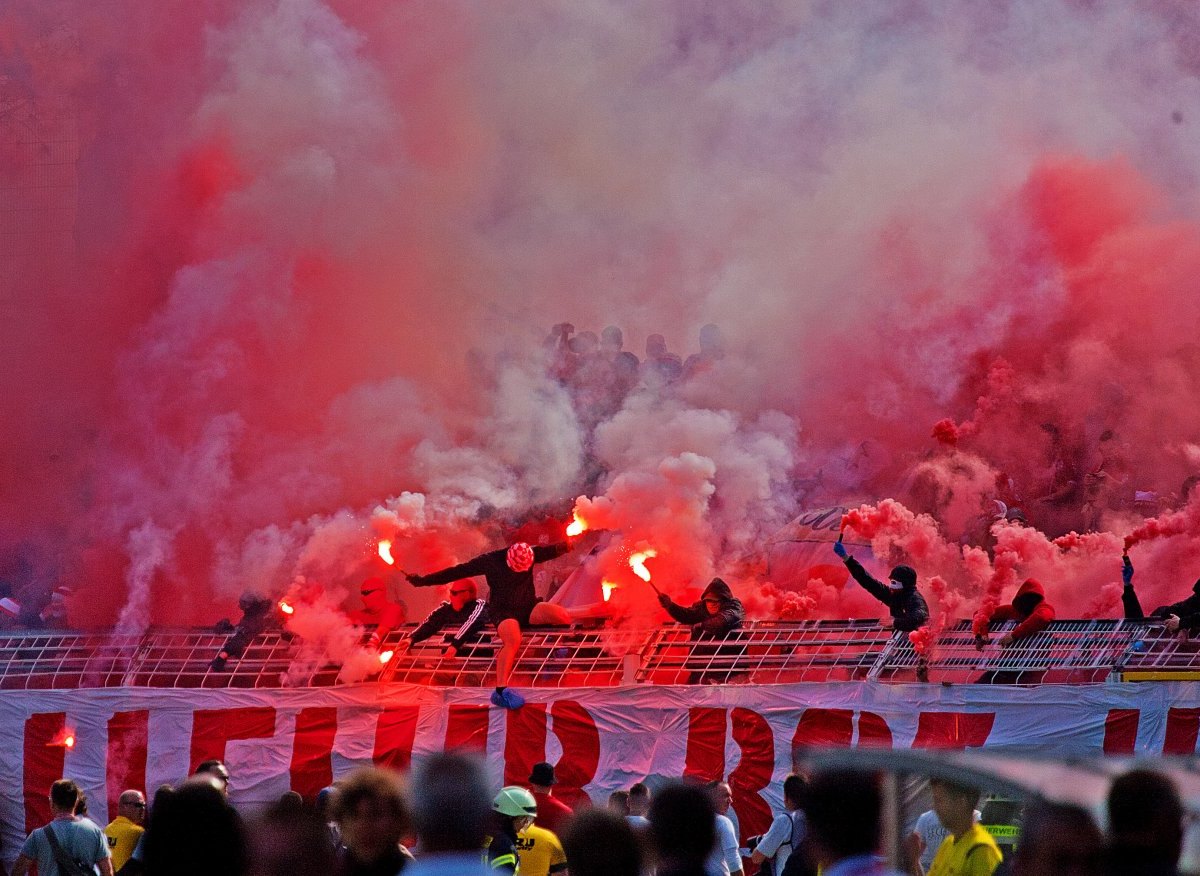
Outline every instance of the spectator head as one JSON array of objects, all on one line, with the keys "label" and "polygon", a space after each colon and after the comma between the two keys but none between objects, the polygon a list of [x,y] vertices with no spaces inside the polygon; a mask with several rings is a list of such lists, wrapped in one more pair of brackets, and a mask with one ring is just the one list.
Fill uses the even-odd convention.
[{"label": "spectator head", "polygon": [[78,797],[74,810],[74,816],[82,818],[88,816],[88,802],[86,794],[81,791]]},{"label": "spectator head", "polygon": [[337,785],[330,785],[321,789],[317,794],[315,800],[315,807],[317,814],[325,821],[331,821],[330,813],[331,805],[337,789]]},{"label": "spectator head", "polygon": [[387,770],[369,767],[355,770],[340,785],[332,803],[331,814],[340,827],[342,840],[350,855],[359,863],[367,865],[378,862],[396,850],[401,837],[408,828],[409,817],[403,786],[399,775]]},{"label": "spectator head", "polygon": [[379,611],[387,604],[387,597],[386,584],[381,578],[372,576],[365,579],[360,586],[360,594],[365,608],[370,611]]},{"label": "spectator head", "polygon": [[621,328],[611,325],[603,329],[601,335],[601,345],[603,349],[609,352],[618,352],[622,350],[623,346],[623,334]]},{"label": "spectator head", "polygon": [[710,795],[702,788],[688,783],[674,782],[655,793],[649,809],[650,833],[660,870],[673,869],[701,870],[716,841],[714,813]]},{"label": "spectator head", "polygon": [[713,808],[717,814],[726,814],[732,802],[732,794],[731,787],[726,783],[718,781],[713,781],[708,783],[705,787],[710,795]]},{"label": "spectator head", "polygon": [[139,825],[144,824],[147,809],[145,797],[142,792],[135,789],[122,791],[119,797],[117,815]]},{"label": "spectator head", "polygon": [[304,800],[301,794],[293,790],[288,790],[282,794],[277,804],[280,809],[293,812],[305,809]]},{"label": "spectator head", "polygon": [[609,795],[608,802],[608,809],[617,814],[622,816],[626,816],[630,814],[630,796],[628,791],[622,790],[616,790]]},{"label": "spectator head", "polygon": [[50,802],[53,810],[58,813],[65,814],[73,814],[81,794],[80,790],[76,783],[72,780],[66,778],[55,781],[52,785],[50,791]]},{"label": "spectator head", "polygon": [[974,824],[974,813],[980,798],[980,791],[976,788],[961,785],[940,779],[934,779],[930,782],[933,802],[933,809],[942,825],[955,836],[960,836]]},{"label": "spectator head", "polygon": [[1135,851],[1138,859],[1164,867],[1164,871],[1174,871],[1182,850],[1184,809],[1177,787],[1171,779],[1159,773],[1144,769],[1136,769],[1125,773],[1114,780],[1110,789],[1107,802],[1109,824],[1112,843],[1114,847]]},{"label": "spectator head", "polygon": [[718,326],[714,324],[706,324],[700,329],[699,336],[699,343],[701,351],[705,353],[714,354],[718,355],[722,353],[724,344],[722,333]]},{"label": "spectator head", "polygon": [[808,784],[804,777],[796,774],[789,774],[785,779],[783,785],[783,792],[785,807],[791,811],[804,810]]},{"label": "spectator head", "polygon": [[248,834],[249,876],[323,876],[337,871],[337,863],[326,824],[315,811],[286,804],[282,801],[272,805],[255,820]]},{"label": "spectator head", "polygon": [[146,873],[170,873],[174,876],[198,876],[215,873],[242,874],[245,870],[245,838],[240,820],[221,791],[211,781],[211,776],[195,775],[169,794],[156,793],[150,828],[145,835],[144,861]]},{"label": "spectator head", "polygon": [[194,774],[195,777],[211,777],[219,791],[227,795],[231,777],[226,765],[219,759],[209,759],[199,764]]},{"label": "spectator head", "polygon": [[626,819],[613,812],[600,809],[588,809],[576,815],[569,821],[562,837],[562,844],[573,876],[640,876],[644,871],[644,856],[640,842]]},{"label": "spectator head", "polygon": [[881,795],[878,779],[874,774],[850,769],[835,769],[818,773],[809,785],[805,810],[810,841],[814,856],[824,867],[843,859],[876,852],[879,842],[881,823]]},{"label": "spectator head", "polygon": [[915,570],[910,566],[902,564],[896,566],[892,569],[889,577],[891,581],[899,585],[901,589],[909,590],[915,589],[917,582],[917,575]]},{"label": "spectator head", "polygon": [[448,585],[448,594],[451,605],[456,611],[460,611],[467,603],[477,598],[477,587],[473,579],[464,579]]},{"label": "spectator head", "polygon": [[1103,871],[1103,837],[1089,813],[1080,806],[1056,804],[1032,804],[1027,808],[1022,827],[1021,841],[1015,854],[1012,872],[1013,876],[1088,876]]},{"label": "spectator head", "polygon": [[536,791],[543,793],[548,793],[553,785],[557,783],[553,765],[547,762],[539,762],[533,766],[527,783]]},{"label": "spectator head", "polygon": [[270,606],[271,600],[253,591],[243,591],[239,598],[239,607],[244,614],[249,615],[263,612]]},{"label": "spectator head", "polygon": [[488,786],[482,766],[476,759],[459,754],[441,753],[426,758],[417,765],[412,777],[413,817],[421,849],[426,853],[477,852],[482,848],[490,826],[491,816]]},{"label": "spectator head", "polygon": [[629,790],[629,807],[631,815],[646,816],[648,812],[650,805],[651,796],[649,787],[645,783],[639,782],[631,786]]},{"label": "spectator head", "polygon": [[647,337],[645,350],[647,358],[659,358],[667,355],[668,349],[664,336],[660,334],[652,334]]}]

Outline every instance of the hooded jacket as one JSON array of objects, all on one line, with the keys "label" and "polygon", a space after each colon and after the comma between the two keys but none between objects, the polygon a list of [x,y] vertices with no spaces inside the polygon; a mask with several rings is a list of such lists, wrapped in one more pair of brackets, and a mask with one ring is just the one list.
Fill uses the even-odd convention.
[{"label": "hooded jacket", "polygon": [[1193,586],[1193,595],[1179,602],[1173,604],[1161,606],[1153,611],[1152,616],[1158,618],[1164,618],[1170,615],[1177,615],[1180,619],[1180,628],[1193,631],[1200,629],[1200,579]]},{"label": "hooded jacket", "polygon": [[866,590],[889,608],[895,630],[910,632],[923,626],[928,622],[929,614],[927,603],[916,588],[917,578],[915,570],[908,565],[897,565],[889,576],[903,585],[900,589],[894,590],[869,574],[855,558],[847,557],[844,562],[852,577]]},{"label": "hooded jacket", "polygon": [[980,636],[986,635],[991,623],[1016,620],[1020,623],[1009,633],[1014,641],[1029,637],[1045,629],[1055,618],[1055,610],[1045,599],[1044,587],[1035,579],[1029,578],[1019,587],[1010,605],[997,607],[989,616],[982,612],[976,614],[973,619],[972,629],[975,635]]},{"label": "hooded jacket", "polygon": [[[668,598],[663,602],[663,606],[671,617],[678,622],[692,625],[692,639],[708,639],[723,638],[730,632],[740,627],[745,615],[743,604],[733,594],[728,584],[718,577],[713,579],[704,590],[700,600],[687,607],[681,606]],[[710,595],[715,595],[721,600],[719,612],[710,614],[703,600]]]}]

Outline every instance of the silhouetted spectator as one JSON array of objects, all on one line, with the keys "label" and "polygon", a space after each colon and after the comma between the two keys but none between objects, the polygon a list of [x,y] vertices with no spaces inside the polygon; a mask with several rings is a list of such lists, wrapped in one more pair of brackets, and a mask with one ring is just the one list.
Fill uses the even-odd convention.
[{"label": "silhouetted spectator", "polygon": [[1110,837],[1108,856],[1109,872],[1126,876],[1173,876],[1178,873],[1178,863],[1182,850],[1184,809],[1176,784],[1162,774],[1150,770],[1134,769],[1116,778],[1110,789],[1107,802]]},{"label": "silhouetted spectator", "polygon": [[1020,842],[1016,848],[1011,876],[1093,876],[1104,871],[1104,844],[1103,837],[1090,814],[1081,807],[1072,805],[1036,803],[1027,807],[1023,821]]},{"label": "silhouetted spectator", "polygon": [[[751,864],[760,869],[765,862],[769,863],[770,876],[781,876],[791,855],[799,849],[807,831],[804,809],[807,783],[802,777],[793,774],[786,777],[783,784],[784,811],[775,816],[768,831],[760,837],[751,855]],[[759,869],[760,875],[768,871]]]},{"label": "silhouetted spectator", "polygon": [[331,813],[339,826],[344,848],[337,872],[342,876],[380,876],[399,873],[409,862],[410,858],[401,851],[400,839],[408,827],[408,810],[400,777],[391,771],[375,768],[359,768],[341,782],[332,803]]},{"label": "silhouetted spectator", "polygon": [[[1165,629],[1169,632],[1185,631],[1190,634],[1200,630],[1200,578],[1193,584],[1193,594],[1180,602],[1156,607],[1149,617],[1164,620]],[[1124,565],[1123,578],[1128,578],[1123,596],[1127,617],[1131,616],[1130,612],[1141,612],[1140,601],[1135,606],[1136,594],[1131,599],[1126,599],[1126,595],[1133,593],[1132,583],[1133,571],[1132,565],[1127,556],[1123,558]]]},{"label": "silhouetted spectator", "polygon": [[882,865],[878,855],[881,832],[881,795],[878,778],[872,774],[846,768],[819,772],[808,787],[806,809],[808,833],[804,852],[810,856],[810,863],[821,868],[822,876],[845,876],[849,874],[868,873],[874,876],[895,876],[895,871]]},{"label": "silhouetted spectator", "polygon": [[629,792],[620,788],[610,793],[608,800],[607,807],[609,810],[623,817],[629,816]]},{"label": "silhouetted spectator", "polygon": [[107,842],[102,830],[89,820],[75,816],[75,811],[81,792],[75,782],[69,779],[59,779],[52,784],[49,794],[52,818],[48,824],[31,832],[26,839],[14,864],[12,872],[13,876],[25,876],[31,865],[36,864],[39,876],[59,876],[61,870],[57,863],[60,858],[95,866],[102,876],[112,876],[113,870]]},{"label": "silhouetted spectator", "polygon": [[200,762],[192,777],[208,777],[215,788],[227,797],[231,776],[225,764],[220,759],[210,759]]},{"label": "silhouetted spectator", "polygon": [[211,876],[215,874],[241,876],[246,868],[245,838],[239,817],[217,786],[218,780],[210,774],[197,773],[172,792],[156,794],[150,822],[144,838],[144,872],[150,876]]},{"label": "silhouetted spectator", "polygon": [[320,816],[314,811],[280,800],[254,821],[248,833],[249,843],[249,876],[326,876],[335,870],[337,861],[329,841],[327,828]]},{"label": "silhouetted spectator", "polygon": [[481,860],[491,821],[490,796],[482,764],[475,758],[453,753],[439,753],[418,762],[412,776],[413,819],[417,834],[420,856],[406,871],[405,876],[490,876],[491,871]]},{"label": "silhouetted spectator", "polygon": [[638,381],[640,363],[636,355],[631,352],[623,350],[623,334],[620,328],[610,325],[601,332],[601,354],[608,363],[613,381],[613,399],[610,408],[613,413],[620,407],[620,403]]},{"label": "silhouetted spectator", "polygon": [[650,833],[654,845],[658,876],[708,876],[705,864],[716,842],[716,832],[713,809],[710,797],[701,787],[682,783],[671,783],[656,793],[649,809]]},{"label": "silhouetted spectator", "polygon": [[648,815],[651,800],[650,790],[644,782],[638,782],[630,787],[628,796],[629,808],[628,820],[634,828],[640,830],[649,828]]},{"label": "silhouetted spectator", "polygon": [[661,334],[650,334],[646,341],[646,357],[640,367],[641,381],[648,386],[659,387],[672,383],[681,377],[683,370],[683,363],[679,356],[668,351],[665,339]]},{"label": "silhouetted spectator", "polygon": [[690,355],[683,365],[682,378],[687,380],[712,370],[716,363],[724,357],[724,340],[719,327],[714,324],[706,324],[699,331],[699,343],[700,349],[698,353]]},{"label": "silhouetted spectator", "polygon": [[558,834],[566,820],[573,814],[573,809],[566,803],[553,796],[552,789],[557,782],[553,765],[547,762],[539,762],[532,767],[528,782],[532,794],[536,802],[537,810],[535,824]]},{"label": "silhouetted spectator", "polygon": [[643,876],[645,862],[641,842],[630,825],[616,813],[599,809],[588,809],[575,816],[567,826],[562,841],[572,876]]}]

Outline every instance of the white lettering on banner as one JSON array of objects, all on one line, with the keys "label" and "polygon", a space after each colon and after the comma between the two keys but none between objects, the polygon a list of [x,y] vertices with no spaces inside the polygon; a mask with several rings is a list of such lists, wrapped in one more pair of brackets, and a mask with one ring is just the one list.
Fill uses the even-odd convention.
[{"label": "white lettering on banner", "polygon": [[[1176,683],[1037,687],[894,685],[849,682],[768,686],[526,690],[527,706],[512,713],[487,706],[486,691],[387,685],[358,685],[345,688],[271,691],[114,689],[63,691],[8,691],[0,701],[0,726],[6,739],[24,742],[0,747],[0,781],[24,794],[7,793],[0,802],[6,850],[18,849],[23,826],[41,824],[46,790],[62,774],[78,780],[89,796],[95,821],[107,821],[109,804],[124,787],[153,788],[177,780],[208,756],[225,758],[234,777],[231,794],[238,805],[264,805],[289,786],[308,797],[355,766],[374,763],[405,769],[416,756],[449,748],[464,748],[485,754],[493,783],[525,781],[533,764],[557,750],[558,795],[602,801],[609,792],[645,778],[688,775],[729,780],[743,838],[767,829],[771,811],[781,808],[781,780],[791,770],[793,747],[814,745],[936,748],[1041,749],[1060,755],[1194,753],[1200,731],[1200,683]],[[61,747],[64,727],[74,732],[75,747]]]}]

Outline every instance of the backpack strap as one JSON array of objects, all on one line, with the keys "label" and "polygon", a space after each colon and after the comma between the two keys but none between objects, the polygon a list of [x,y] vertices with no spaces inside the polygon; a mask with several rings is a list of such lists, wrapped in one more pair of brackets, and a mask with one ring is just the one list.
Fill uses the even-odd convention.
[{"label": "backpack strap", "polygon": [[60,845],[52,828],[52,824],[47,824],[42,829],[50,845],[55,861],[62,876],[73,876],[84,872],[82,867],[68,856]]}]

